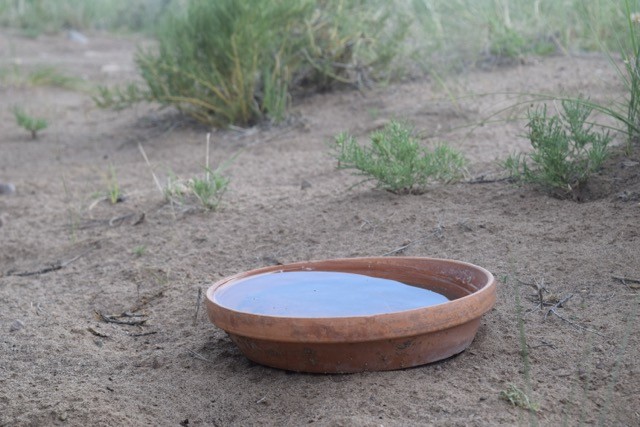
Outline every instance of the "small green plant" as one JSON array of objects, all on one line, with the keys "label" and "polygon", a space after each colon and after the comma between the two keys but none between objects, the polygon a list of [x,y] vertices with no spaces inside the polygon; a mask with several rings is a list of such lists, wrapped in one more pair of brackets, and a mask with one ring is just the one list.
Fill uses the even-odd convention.
[{"label": "small green plant", "polygon": [[182,197],[189,192],[189,186],[177,177],[176,174],[171,171],[167,172],[167,181],[165,187],[160,187],[162,190],[166,200],[169,201]]},{"label": "small green plant", "polygon": [[146,245],[138,245],[133,248],[132,253],[137,257],[141,257],[145,252],[147,248],[146,249]]},{"label": "small green plant", "polygon": [[32,139],[36,139],[38,132],[47,128],[48,123],[45,119],[33,117],[26,113],[22,108],[18,107],[14,107],[12,110],[17,124],[21,127],[30,132],[31,132]]},{"label": "small green plant", "polygon": [[230,181],[229,177],[225,176],[223,173],[235,159],[239,153],[233,156],[228,160],[220,165],[215,169],[211,168],[209,160],[210,142],[210,134],[207,134],[205,159],[204,170],[205,172],[203,178],[193,178],[186,180],[179,179],[173,172],[168,172],[167,182],[164,187],[154,172],[150,162],[142,146],[139,144],[139,149],[151,171],[152,176],[157,188],[163,195],[166,201],[175,204],[181,205],[186,197],[193,194],[206,209],[213,210],[217,209],[226,191]]},{"label": "small green plant", "polygon": [[402,194],[419,194],[424,192],[429,184],[436,181],[448,183],[456,180],[462,177],[464,173],[465,159],[460,153],[444,145],[437,146],[433,151],[429,151],[422,147],[413,135],[413,129],[407,124],[392,120],[384,129],[371,134],[371,145],[367,147],[362,147],[353,136],[341,132],[335,139],[334,155],[338,161],[338,169],[355,169],[355,174],[367,177],[364,182],[375,179],[377,186],[393,193]]},{"label": "small green plant", "polygon": [[217,167],[215,170],[211,169],[209,162],[210,142],[210,134],[208,133],[206,138],[205,169],[204,179],[194,178],[188,181],[188,186],[203,206],[208,209],[215,210],[218,206],[223,196],[227,189],[230,179],[221,173],[234,161],[235,156],[226,162]]},{"label": "small green plant", "polygon": [[223,196],[227,189],[229,182],[229,178],[223,175],[221,169],[212,170],[208,165],[205,169],[205,173],[204,178],[194,178],[189,181],[189,186],[193,193],[204,207],[211,210],[215,210],[218,206]]},{"label": "small green plant", "polygon": [[111,204],[115,204],[124,201],[124,197],[121,191],[113,165],[110,165],[109,169],[108,180],[107,198]]},{"label": "small green plant", "polygon": [[514,406],[520,407],[527,410],[532,412],[536,412],[540,410],[539,404],[532,401],[526,393],[517,387],[513,384],[509,384],[506,390],[502,390],[500,393],[500,398],[510,403]]},{"label": "small green plant", "polygon": [[533,149],[532,153],[511,155],[502,165],[518,181],[539,185],[556,196],[563,197],[578,195],[592,174],[600,168],[608,155],[608,147],[611,137],[605,131],[594,133],[592,124],[587,124],[587,120],[592,111],[592,106],[581,100],[561,100],[562,110],[559,115],[549,116],[546,105],[528,111],[528,131],[526,135],[529,139]]}]

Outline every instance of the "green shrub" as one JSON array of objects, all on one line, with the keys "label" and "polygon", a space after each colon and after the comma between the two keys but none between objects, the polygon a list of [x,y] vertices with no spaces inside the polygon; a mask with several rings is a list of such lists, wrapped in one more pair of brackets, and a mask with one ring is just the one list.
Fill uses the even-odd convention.
[{"label": "green shrub", "polygon": [[[626,31],[623,1],[593,0],[589,1],[575,0],[568,1],[548,0],[411,0],[409,4],[416,22],[412,29],[415,36],[416,62],[424,67],[432,76],[434,67],[446,74],[456,70],[464,70],[478,61],[482,65],[493,56],[507,59],[530,55],[548,55],[558,51],[567,52],[588,50],[595,51],[620,49],[620,35]],[[621,40],[627,48],[629,40]]]},{"label": "green shrub", "polygon": [[528,111],[528,131],[526,135],[531,142],[533,150],[530,154],[519,154],[511,156],[502,164],[516,180],[537,185],[557,196],[564,197],[578,194],[591,175],[601,167],[608,154],[608,145],[611,139],[606,132],[594,133],[592,125],[586,122],[593,108],[583,100],[562,100],[560,115],[548,116],[546,106],[541,107]]},{"label": "green shrub", "polygon": [[452,182],[463,176],[465,161],[462,155],[454,150],[444,145],[440,145],[432,151],[426,151],[412,135],[412,128],[400,122],[393,121],[382,130],[371,134],[371,146],[363,147],[358,144],[355,138],[344,132],[335,138],[334,154],[338,161],[338,169],[353,169],[357,175],[361,175],[367,177],[364,182],[374,179],[379,187],[394,193],[401,194],[411,193],[418,194],[424,192],[429,184],[435,181]]},{"label": "green shrub", "polygon": [[628,136],[627,154],[630,154],[633,140],[637,142],[640,137],[640,60],[638,57],[640,50],[639,35],[635,27],[640,24],[640,13],[631,13],[629,1],[625,2],[627,15],[628,31],[628,38],[630,41],[630,47],[626,50],[622,47],[622,57],[624,61],[624,70],[617,68],[628,91],[629,95],[626,105],[626,120],[622,120],[626,124]]},{"label": "green shrub", "polygon": [[283,117],[292,94],[299,89],[325,90],[336,84],[362,85],[370,79],[383,78],[406,32],[406,26],[398,24],[399,14],[391,14],[392,7],[382,1],[312,0],[241,1],[231,0],[191,0],[185,11],[168,16],[158,33],[159,49],[138,52],[136,62],[145,86],[131,85],[125,88],[102,89],[96,100],[99,106],[121,108],[140,101],[154,101],[166,106],[172,106],[206,124],[224,126],[229,124],[249,125],[267,117],[276,121]]}]

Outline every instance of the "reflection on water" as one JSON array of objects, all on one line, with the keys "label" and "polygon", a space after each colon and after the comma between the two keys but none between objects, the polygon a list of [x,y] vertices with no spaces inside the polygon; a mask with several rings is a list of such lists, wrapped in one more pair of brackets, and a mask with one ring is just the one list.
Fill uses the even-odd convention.
[{"label": "reflection on water", "polygon": [[214,296],[215,302],[224,307],[242,312],[273,316],[317,318],[322,317],[342,317],[371,315],[409,310],[443,303],[449,301],[446,297],[435,292],[395,281],[351,273],[316,271],[296,271],[268,273],[249,277],[226,285],[218,289]]}]

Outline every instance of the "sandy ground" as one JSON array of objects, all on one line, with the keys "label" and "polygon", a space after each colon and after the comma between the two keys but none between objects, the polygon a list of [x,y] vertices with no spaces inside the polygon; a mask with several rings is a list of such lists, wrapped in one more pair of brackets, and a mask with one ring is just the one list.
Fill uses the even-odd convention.
[{"label": "sandy ground", "polygon": [[[289,125],[212,133],[212,157],[216,163],[242,151],[228,171],[232,183],[219,212],[203,211],[193,199],[178,207],[165,203],[137,146],[142,144],[158,177],[165,181],[169,171],[184,179],[202,173],[206,131],[174,114],[143,106],[119,113],[97,109],[87,92],[12,84],[0,85],[0,182],[15,184],[16,194],[0,194],[0,425],[275,425],[376,426],[413,425],[468,426],[528,424],[537,419],[541,425],[590,424],[633,426],[640,424],[640,367],[637,360],[639,283],[617,281],[614,276],[640,279],[640,146],[631,157],[615,156],[580,203],[552,198],[538,191],[501,182],[436,186],[421,196],[398,196],[365,186],[348,189],[360,179],[337,169],[326,145],[337,132],[350,131],[362,138],[394,117],[410,120],[428,144],[443,140],[464,151],[469,160],[469,179],[498,177],[496,160],[528,147],[522,122],[506,119],[484,126],[468,127],[520,98],[502,92],[535,92],[583,94],[595,100],[619,99],[623,90],[614,69],[603,55],[586,55],[575,57],[551,57],[487,71],[470,72],[448,81],[447,87],[422,79],[363,92],[344,92],[311,96],[295,104]],[[198,293],[220,277],[267,265],[312,259],[382,255],[409,242],[402,255],[450,258],[476,263],[490,270],[500,281],[497,305],[486,316],[470,349],[446,361],[407,370],[346,375],[315,375],[291,373],[256,365],[243,357],[224,333],[209,322],[203,306],[197,311]],[[0,67],[19,64],[21,71],[48,64],[91,84],[124,82],[134,78],[135,40],[91,34],[86,46],[66,39],[64,35],[26,39],[0,32]],[[17,104],[51,123],[36,141],[16,125],[9,108]],[[525,370],[531,377],[530,398],[541,407],[535,415],[499,398],[510,383],[526,390]],[[142,327],[105,323],[95,313],[115,314],[126,312],[142,315]],[[126,200],[114,205],[103,200],[111,164]],[[523,283],[544,283],[546,303],[572,297],[552,314],[538,307],[534,288]],[[519,337],[517,300],[522,308],[531,369],[524,368]],[[448,93],[461,97],[454,103]]]}]

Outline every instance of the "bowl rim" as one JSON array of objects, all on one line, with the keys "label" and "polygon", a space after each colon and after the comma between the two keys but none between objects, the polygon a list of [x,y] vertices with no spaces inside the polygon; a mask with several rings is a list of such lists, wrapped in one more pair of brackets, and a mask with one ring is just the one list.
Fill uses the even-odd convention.
[{"label": "bowl rim", "polygon": [[[209,287],[206,292],[207,310],[211,321],[226,332],[250,338],[273,341],[319,343],[360,342],[414,336],[448,329],[478,319],[495,305],[497,283],[493,275],[482,267],[467,262],[448,259],[424,257],[357,257],[307,261],[264,267],[235,274],[219,280]],[[217,304],[214,300],[214,295],[219,288],[238,280],[260,274],[282,271],[341,271],[339,267],[355,263],[364,265],[393,266],[397,268],[407,267],[417,264],[429,264],[460,268],[480,274],[483,283],[474,291],[464,296],[436,305],[387,313],[352,316],[330,317],[303,317],[256,314],[236,310]],[[336,268],[330,269],[326,268],[326,264],[335,264]]]}]

